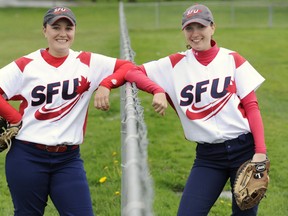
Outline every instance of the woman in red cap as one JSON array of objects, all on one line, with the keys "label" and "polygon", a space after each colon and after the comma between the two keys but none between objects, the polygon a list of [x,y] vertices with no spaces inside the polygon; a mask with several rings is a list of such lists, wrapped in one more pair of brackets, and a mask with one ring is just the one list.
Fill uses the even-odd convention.
[{"label": "woman in red cap", "polygon": [[[197,142],[196,157],[182,196],[177,216],[206,216],[219,196],[228,179],[233,187],[237,170],[244,162],[251,159],[255,162],[266,161],[266,149],[263,124],[258,105],[255,90],[263,83],[264,79],[250,64],[247,60],[236,52],[224,48],[218,47],[216,42],[212,38],[216,28],[212,13],[206,6],[199,4],[190,7],[183,13],[182,22],[182,29],[189,48],[184,52],[180,52],[157,60],[146,63],[129,71],[126,76],[126,81],[135,82],[138,88],[154,95],[152,104],[157,112],[163,116],[167,107],[165,93],[171,105],[175,110],[181,122],[185,137],[188,141]],[[243,211],[238,207],[233,196],[232,207],[232,216],[255,216],[257,212],[257,206]]]},{"label": "woman in red cap", "polygon": [[[65,7],[53,7],[45,14],[43,22],[43,32],[48,44],[47,49],[39,49],[12,62],[0,70],[0,113],[9,123],[11,127],[22,124],[22,127],[14,140],[6,158],[6,176],[14,207],[14,216],[43,216],[49,195],[61,216],[93,216],[92,204],[86,175],[80,153],[79,147],[83,142],[86,126],[88,107],[92,95],[96,91],[94,104],[97,109],[109,110],[109,95],[111,89],[121,86],[125,81],[124,77],[127,70],[134,65],[130,62],[90,52],[75,51],[70,48],[74,41],[76,26],[76,18],[72,11]],[[14,100],[22,100],[19,111],[13,108],[6,100]]]}]

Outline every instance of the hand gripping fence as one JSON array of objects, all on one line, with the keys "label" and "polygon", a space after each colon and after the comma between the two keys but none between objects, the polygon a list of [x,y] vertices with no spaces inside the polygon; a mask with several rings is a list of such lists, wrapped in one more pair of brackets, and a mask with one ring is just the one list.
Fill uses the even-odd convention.
[{"label": "hand gripping fence", "polygon": [[[153,183],[149,171],[147,159],[147,148],[148,144],[147,135],[147,130],[143,115],[143,109],[137,96],[138,90],[134,83],[127,83],[121,87],[121,140],[122,148],[121,152],[122,177],[121,184],[122,188],[121,197],[121,216],[152,216],[153,194]],[[120,40],[121,58],[127,60],[134,61],[135,54],[130,45],[130,41],[125,16],[123,2],[119,2],[120,32]]]}]

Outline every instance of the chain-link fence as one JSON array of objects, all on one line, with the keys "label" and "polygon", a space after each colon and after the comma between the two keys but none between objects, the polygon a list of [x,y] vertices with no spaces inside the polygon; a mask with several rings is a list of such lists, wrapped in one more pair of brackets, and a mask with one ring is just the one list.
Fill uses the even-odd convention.
[{"label": "chain-link fence", "polygon": [[[153,190],[152,178],[150,177],[147,159],[147,147],[148,145],[146,125],[144,121],[143,112],[144,110],[137,96],[138,90],[134,84],[127,83],[125,86],[121,87],[121,112],[122,130],[121,134],[122,144],[122,177],[121,216],[152,216]],[[124,10],[123,7],[123,3],[119,3],[119,7],[121,44],[121,58],[134,62],[134,53],[130,45],[130,40],[127,28]]]}]

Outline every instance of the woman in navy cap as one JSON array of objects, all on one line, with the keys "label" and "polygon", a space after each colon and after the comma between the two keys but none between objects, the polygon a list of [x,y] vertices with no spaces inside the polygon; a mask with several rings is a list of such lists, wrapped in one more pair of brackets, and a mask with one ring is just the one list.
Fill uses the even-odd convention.
[{"label": "woman in navy cap", "polygon": [[[175,110],[181,122],[185,137],[189,141],[197,143],[195,160],[185,187],[178,212],[178,216],[206,216],[219,196],[228,179],[233,187],[237,170],[241,164],[250,159],[255,162],[263,162],[266,158],[266,147],[264,137],[264,129],[255,93],[256,89],[263,83],[264,79],[250,64],[247,60],[236,52],[224,48],[218,47],[216,41],[212,39],[216,27],[212,13],[206,6],[199,4],[190,7],[183,13],[182,22],[182,29],[188,45],[186,51],[173,54],[155,61],[151,61],[133,69],[126,74],[126,81],[135,82],[138,88],[155,95],[152,103],[156,112],[164,115],[166,107],[166,94],[171,105]],[[243,211],[238,207],[233,196],[232,207],[232,216],[255,216],[257,212],[257,206]]]},{"label": "woman in navy cap", "polygon": [[[80,153],[79,146],[83,143],[86,127],[88,107],[92,95],[96,92],[94,102],[96,108],[102,110],[109,110],[109,95],[111,89],[121,86],[125,81],[124,77],[127,70],[134,65],[130,62],[94,53],[81,51],[75,51],[70,48],[74,40],[76,28],[76,18],[72,11],[65,7],[53,7],[45,14],[43,22],[43,33],[48,43],[48,47],[44,49],[39,49],[12,62],[0,70],[0,114],[9,122],[10,126],[16,126],[22,123],[22,127],[14,140],[6,158],[6,176],[14,207],[14,216],[43,216],[49,195],[61,216],[93,216],[92,204],[86,175]],[[19,111],[15,109],[5,100],[22,100]]]}]

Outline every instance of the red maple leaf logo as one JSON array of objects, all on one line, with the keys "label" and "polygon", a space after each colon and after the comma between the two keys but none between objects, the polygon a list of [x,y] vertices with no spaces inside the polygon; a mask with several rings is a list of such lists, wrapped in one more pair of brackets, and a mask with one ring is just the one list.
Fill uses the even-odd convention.
[{"label": "red maple leaf logo", "polygon": [[229,92],[232,93],[236,93],[236,86],[235,81],[232,80],[231,82],[233,82],[225,89]]},{"label": "red maple leaf logo", "polygon": [[81,81],[80,79],[79,86],[77,88],[76,92],[80,95],[84,93],[84,92],[89,90],[90,86],[90,82],[86,80],[88,79],[86,77],[85,79],[82,75],[81,77]]}]

